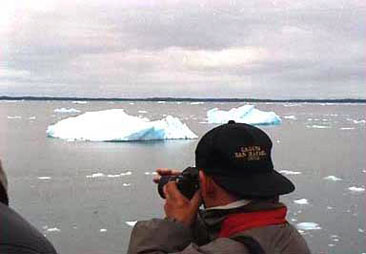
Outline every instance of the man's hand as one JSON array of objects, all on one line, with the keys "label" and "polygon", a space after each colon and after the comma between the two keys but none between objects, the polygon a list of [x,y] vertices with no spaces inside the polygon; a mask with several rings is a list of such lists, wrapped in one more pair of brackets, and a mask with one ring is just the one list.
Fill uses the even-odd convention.
[{"label": "man's hand", "polygon": [[164,192],[166,200],[164,207],[165,213],[168,218],[175,219],[183,224],[188,227],[193,224],[197,214],[199,207],[201,204],[201,195],[200,190],[197,191],[191,200],[188,199],[180,193],[175,182],[172,181],[167,183],[164,187]]},{"label": "man's hand", "polygon": [[158,174],[153,177],[153,182],[157,184],[162,176],[176,176],[180,174],[181,172],[180,170],[174,169],[162,168],[158,168],[156,171],[157,173]]}]

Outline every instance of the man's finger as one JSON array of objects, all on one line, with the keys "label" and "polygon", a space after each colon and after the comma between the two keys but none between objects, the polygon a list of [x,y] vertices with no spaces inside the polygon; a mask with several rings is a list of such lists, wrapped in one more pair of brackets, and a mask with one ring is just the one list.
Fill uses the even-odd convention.
[{"label": "man's finger", "polygon": [[156,168],[156,173],[157,171],[158,175],[164,176],[162,175],[176,175],[180,174],[181,171],[176,169],[162,168],[158,168],[157,170]]},{"label": "man's finger", "polygon": [[161,176],[159,175],[154,175],[153,178],[153,182],[157,184],[158,184],[161,178]]},{"label": "man's finger", "polygon": [[172,200],[170,201],[177,202],[179,200],[187,200],[187,198],[181,194],[178,188],[177,187],[176,182],[172,181],[169,181],[165,186],[165,194],[168,194],[168,198],[166,195],[166,198]]},{"label": "man's finger", "polygon": [[198,189],[190,201],[191,205],[193,210],[198,210],[202,202],[202,200],[201,191],[199,190]]}]

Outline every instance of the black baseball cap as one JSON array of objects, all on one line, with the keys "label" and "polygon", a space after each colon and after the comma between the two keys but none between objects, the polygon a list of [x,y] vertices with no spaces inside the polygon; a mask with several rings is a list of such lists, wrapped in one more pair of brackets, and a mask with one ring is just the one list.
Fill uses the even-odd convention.
[{"label": "black baseball cap", "polygon": [[237,123],[231,120],[226,124],[221,125],[211,130],[204,135],[199,142],[196,148],[195,155],[197,168],[202,170],[209,175],[212,175],[217,183],[225,189],[237,195],[245,197],[256,197],[263,198],[286,194],[294,191],[295,187],[291,181],[276,171],[274,169],[271,157],[271,153],[272,143],[268,135],[260,129],[254,126],[242,123]]}]

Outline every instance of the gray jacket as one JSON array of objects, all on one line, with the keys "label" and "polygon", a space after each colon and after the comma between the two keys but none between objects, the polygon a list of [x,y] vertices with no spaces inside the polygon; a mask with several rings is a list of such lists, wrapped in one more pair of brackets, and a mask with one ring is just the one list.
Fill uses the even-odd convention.
[{"label": "gray jacket", "polygon": [[128,252],[130,254],[140,253],[149,254],[174,253],[189,254],[198,254],[202,253],[209,254],[220,254],[233,253],[248,254],[250,253],[246,245],[238,241],[231,239],[240,235],[249,236],[257,241],[267,254],[310,254],[310,251],[304,239],[293,226],[288,223],[254,228],[241,232],[231,238],[218,238],[218,234],[220,230],[222,222],[228,214],[241,212],[254,211],[260,209],[269,209],[280,204],[254,204],[237,209],[200,211],[198,218],[195,224],[192,228],[188,228],[176,221],[169,219],[154,219],[147,221],[141,221],[136,224],[132,232]]}]

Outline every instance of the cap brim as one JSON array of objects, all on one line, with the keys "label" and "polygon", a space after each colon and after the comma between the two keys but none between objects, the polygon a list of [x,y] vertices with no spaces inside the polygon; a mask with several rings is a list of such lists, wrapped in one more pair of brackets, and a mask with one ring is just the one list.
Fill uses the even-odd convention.
[{"label": "cap brim", "polygon": [[294,184],[288,179],[273,169],[271,172],[256,174],[248,175],[240,177],[231,177],[215,175],[215,179],[217,180],[217,183],[227,190],[238,195],[244,196],[255,197],[270,197],[274,196],[287,194],[295,190]]}]

